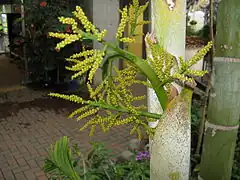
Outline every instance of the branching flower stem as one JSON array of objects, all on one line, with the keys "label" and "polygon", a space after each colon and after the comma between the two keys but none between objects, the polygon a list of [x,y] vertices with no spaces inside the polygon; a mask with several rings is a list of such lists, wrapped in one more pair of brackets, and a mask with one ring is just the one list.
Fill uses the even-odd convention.
[{"label": "branching flower stem", "polygon": [[[89,101],[91,100],[86,101],[79,97],[75,95],[66,95],[55,93],[50,93],[49,95],[53,97],[63,98],[61,99],[63,99],[72,101],[76,103],[87,105],[94,107],[97,107],[101,109],[113,110],[116,111],[131,114],[133,114],[130,110],[124,107],[119,106],[115,106],[107,104],[103,102],[97,101]],[[146,111],[137,110],[136,112],[139,116],[143,116],[155,119],[160,119],[162,115],[154,113],[150,113]],[[76,101],[76,99],[78,100],[80,101]]]},{"label": "branching flower stem", "polygon": [[[153,70],[151,67],[145,60],[138,57],[134,54],[126,50],[122,49],[116,45],[113,45],[115,44],[104,41],[99,42],[104,45],[106,48],[106,49],[110,48],[120,55],[119,56],[123,58],[131,63],[135,64],[139,69],[151,83],[154,90],[163,109],[164,110],[166,109],[167,101],[167,95],[161,83],[158,79],[157,75]],[[93,40],[97,41],[95,40],[98,38],[91,34],[83,32],[83,37],[85,37],[89,39]]]},{"label": "branching flower stem", "polygon": [[120,48],[119,47],[114,45],[111,43],[102,42],[105,44],[116,52],[123,58],[127,60],[131,63],[134,63],[139,69],[148,79],[151,83],[153,88],[155,91],[159,101],[160,102],[163,109],[167,108],[166,107],[167,101],[167,95],[163,87],[156,74],[152,69],[150,65],[143,59],[140,58],[128,51]]},{"label": "branching flower stem", "polygon": [[[131,112],[127,109],[123,107],[117,106],[119,107],[109,105],[105,103],[97,102],[89,101],[85,103],[91,106],[98,107],[102,109],[112,110],[125,113],[132,114],[132,112]],[[143,116],[156,119],[160,119],[161,117],[161,115],[159,114],[154,113],[150,113],[146,111],[139,111],[138,109],[137,114],[139,114],[139,116]]]}]

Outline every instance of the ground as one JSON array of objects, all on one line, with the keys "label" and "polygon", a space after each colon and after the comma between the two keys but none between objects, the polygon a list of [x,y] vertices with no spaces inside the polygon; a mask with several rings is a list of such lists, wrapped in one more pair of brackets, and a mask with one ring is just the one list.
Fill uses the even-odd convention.
[{"label": "ground", "polygon": [[[75,108],[78,107],[76,105],[62,100],[52,99],[47,96],[47,92],[43,91],[37,91],[24,87],[20,86],[21,78],[21,74],[13,63],[1,55],[0,58],[0,126],[0,180],[40,180],[47,179],[41,169],[48,150],[50,145],[63,136],[69,136],[72,143],[78,143],[82,150],[86,151],[90,146],[89,142],[94,140],[106,142],[104,143],[113,149],[115,153],[120,152],[127,148],[128,143],[133,137],[129,135],[129,129],[126,127],[122,127],[116,128],[105,134],[101,132],[97,131],[94,137],[90,138],[87,131],[80,132],[79,129],[83,122],[78,122],[74,119],[68,119],[67,114]],[[11,69],[11,71],[4,69],[5,68]]]}]

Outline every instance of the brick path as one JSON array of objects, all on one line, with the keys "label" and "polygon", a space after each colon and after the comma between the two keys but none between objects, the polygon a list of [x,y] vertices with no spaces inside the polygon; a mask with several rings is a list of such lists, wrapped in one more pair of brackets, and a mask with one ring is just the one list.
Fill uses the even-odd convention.
[{"label": "brick path", "polygon": [[[116,153],[126,149],[128,143],[131,138],[127,129],[128,128],[119,128],[105,134],[98,132],[91,140],[88,135],[88,131],[80,132],[78,128],[82,125],[78,123],[73,119],[66,119],[67,112],[71,111],[70,108],[65,108],[73,105],[65,105],[59,100],[42,100],[39,102],[30,101],[28,102],[20,102],[16,103],[12,102],[8,102],[0,103],[0,180],[37,180],[35,179],[42,180],[47,179],[41,169],[45,157],[46,157],[49,146],[61,137],[65,135],[70,137],[72,143],[78,143],[83,151],[90,147],[89,141],[94,140],[99,140],[105,142],[109,147],[113,148]],[[51,109],[54,103],[62,105],[62,107],[57,109]]]}]

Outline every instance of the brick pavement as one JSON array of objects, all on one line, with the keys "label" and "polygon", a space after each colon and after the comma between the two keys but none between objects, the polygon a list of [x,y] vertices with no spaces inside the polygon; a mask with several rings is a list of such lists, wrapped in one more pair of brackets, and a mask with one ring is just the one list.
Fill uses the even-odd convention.
[{"label": "brick pavement", "polygon": [[[63,136],[66,135],[70,137],[72,143],[78,143],[83,151],[90,148],[89,141],[96,140],[105,142],[110,147],[114,149],[116,153],[125,149],[129,141],[132,137],[130,137],[129,132],[127,128],[117,128],[105,134],[101,132],[97,132],[93,138],[89,138],[88,131],[80,132],[79,129],[81,122],[77,122],[73,119],[66,119],[67,114],[70,110],[63,107],[56,110],[49,108],[51,105],[51,101],[45,102],[43,99],[39,108],[35,103],[29,102],[24,106],[18,103],[1,103],[0,106],[0,180],[42,180],[47,179],[41,169],[44,159],[47,155],[47,151],[50,145]],[[45,105],[49,105],[49,107],[41,108]],[[61,101],[59,101],[60,105]]]}]

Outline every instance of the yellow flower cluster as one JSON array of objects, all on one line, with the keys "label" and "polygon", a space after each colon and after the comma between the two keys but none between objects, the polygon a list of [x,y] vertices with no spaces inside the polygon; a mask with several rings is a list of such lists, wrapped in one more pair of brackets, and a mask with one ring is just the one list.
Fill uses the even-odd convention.
[{"label": "yellow flower cluster", "polygon": [[127,6],[126,8],[125,6],[121,12],[121,18],[119,26],[117,30],[116,37],[118,39],[119,39],[123,37],[123,33],[128,21],[128,11]]},{"label": "yellow flower cluster", "polygon": [[149,24],[150,23],[149,21],[139,20],[138,16],[139,17],[142,13],[143,14],[146,9],[147,8],[149,3],[148,2],[145,4],[141,6],[139,4],[139,0],[134,0],[132,4],[130,4],[129,9],[129,22],[128,20],[130,27],[130,36],[136,36],[135,31],[137,26],[141,26],[145,24]]},{"label": "yellow flower cluster", "polygon": [[71,113],[71,114],[67,117],[72,118],[78,114],[82,113],[83,112],[88,110],[89,108],[89,106],[84,106],[82,107],[77,109]]},{"label": "yellow flower cluster", "polygon": [[187,64],[188,67],[190,67],[203,58],[209,51],[212,47],[213,43],[211,40],[209,43],[208,41],[208,44],[204,47],[195,55],[189,60],[188,60],[186,64]]},{"label": "yellow flower cluster", "polygon": [[139,0],[132,0],[134,8],[135,7],[139,7]]},{"label": "yellow flower cluster", "polygon": [[77,58],[89,56],[94,54],[95,52],[93,49],[91,50],[86,50],[79,53],[77,53],[71,56],[70,59],[76,59]]},{"label": "yellow flower cluster", "polygon": [[81,98],[81,97],[74,95],[67,95],[56,93],[50,93],[49,96],[55,97],[71,101],[72,102],[74,102],[80,104],[85,104],[86,101]]},{"label": "yellow flower cluster", "polygon": [[137,23],[138,27],[139,26],[143,25],[151,23],[149,22],[151,21],[146,21],[144,20]]},{"label": "yellow flower cluster", "polygon": [[97,100],[97,98],[103,98],[103,96],[99,94],[101,94],[101,92],[108,83],[107,80],[105,80],[103,81],[97,86],[95,90],[91,87],[90,83],[87,83],[88,91],[90,94],[90,98],[94,100]]},{"label": "yellow flower cluster", "polygon": [[69,37],[71,35],[64,33],[56,33],[50,32],[49,35],[50,37],[54,37],[60,39],[65,39]]},{"label": "yellow flower cluster", "polygon": [[98,124],[104,132],[115,126],[118,126],[124,124],[133,124],[133,126],[136,126],[136,132],[141,138],[141,132],[139,127],[142,126],[145,131],[150,132],[147,128],[148,128],[147,123],[147,118],[143,118],[140,122],[139,117],[138,110],[146,110],[146,106],[134,106],[133,102],[145,99],[145,96],[133,96],[130,86],[134,83],[142,84],[143,82],[135,79],[137,74],[137,68],[127,63],[127,67],[122,70],[116,70],[116,76],[112,77],[112,81],[104,80],[100,85],[93,89],[90,84],[87,84],[91,99],[95,102],[99,102],[116,107],[123,107],[133,114],[128,114],[119,112],[117,114],[107,110],[103,113],[97,115],[91,116],[100,110],[97,108],[91,109],[87,106],[78,109],[69,116],[73,117],[77,114],[82,114],[77,118],[80,119],[92,116],[92,118],[80,129],[83,130],[87,128],[90,127],[91,136]]},{"label": "yellow flower cluster", "polygon": [[97,39],[97,41],[102,41],[107,32],[108,31],[104,29],[103,31],[99,32],[99,31],[96,27],[95,25],[90,22],[80,6],[77,6],[76,9],[77,10],[73,12],[74,16],[79,19],[87,33],[92,33]]},{"label": "yellow flower cluster", "polygon": [[[67,70],[78,72],[72,75],[72,79],[74,79],[82,75],[88,71],[89,71],[89,75],[88,79],[91,83],[92,82],[94,75],[97,69],[98,69],[102,62],[103,57],[105,56],[105,52],[104,51],[96,50],[89,50],[76,54],[65,60],[67,60],[73,62],[75,62],[75,64],[70,67],[66,67]],[[86,58],[82,61],[79,61],[74,58],[78,58],[80,57],[84,57]]]},{"label": "yellow flower cluster", "polygon": [[88,19],[80,6],[77,6],[76,9],[77,10],[72,13],[74,14],[76,18],[78,18],[83,25],[85,30],[87,31],[85,32],[89,32],[88,33],[92,31],[94,33],[92,34],[97,34],[100,32],[96,29],[95,25],[92,24]]},{"label": "yellow flower cluster", "polygon": [[[144,12],[148,5],[148,3],[142,6],[139,6],[139,0],[133,0],[133,2],[134,3],[130,4],[129,9],[126,7],[125,7],[120,11],[121,15],[121,20],[119,26],[117,30],[116,37],[120,42],[127,43],[131,43],[135,42],[135,37],[137,36],[135,33],[136,27],[140,25],[148,24],[149,22],[150,21],[145,21],[143,20],[139,22],[138,21],[138,17]],[[130,32],[129,37],[123,37],[125,26],[126,28],[127,23],[129,23],[130,28]]]},{"label": "yellow flower cluster", "polygon": [[184,74],[175,73],[171,76],[173,79],[177,79],[183,82],[190,82],[194,79],[186,77]]},{"label": "yellow flower cluster", "polygon": [[147,60],[149,61],[150,65],[157,75],[162,86],[164,86],[164,87],[167,92],[168,96],[170,95],[171,85],[172,82],[176,80],[180,80],[182,82],[191,82],[195,79],[190,78],[186,75],[195,76],[202,76],[208,72],[206,71],[201,71],[191,70],[191,66],[204,57],[210,49],[212,45],[212,42],[211,42],[197,53],[193,58],[186,62],[185,61],[182,57],[179,57],[179,63],[176,57],[167,52],[161,47],[157,44],[153,44],[152,40],[147,35],[146,40],[146,41],[148,45],[148,52],[150,52],[151,56],[149,56]]},{"label": "yellow flower cluster", "polygon": [[118,40],[122,41],[120,42],[127,43],[131,43],[135,42],[135,38],[131,37],[124,37]]},{"label": "yellow flower cluster", "polygon": [[89,116],[96,114],[99,110],[99,108],[92,108],[94,109],[90,109],[86,111],[79,116],[77,118],[78,121],[83,119]]},{"label": "yellow flower cluster", "polygon": [[204,76],[207,72],[208,74],[208,71],[202,71],[189,69],[186,71],[186,74],[197,76],[202,77],[200,76]]},{"label": "yellow flower cluster", "polygon": [[84,13],[81,7],[77,6],[76,9],[77,10],[72,13],[74,14],[76,18],[78,18],[84,27],[84,28],[86,31],[86,33],[84,33],[79,27],[78,29],[78,24],[74,18],[64,17],[60,17],[58,18],[61,23],[71,25],[73,33],[74,34],[56,33],[51,32],[50,31],[49,36],[61,39],[63,39],[64,40],[57,44],[56,49],[60,50],[60,49],[73,42],[79,40],[84,37],[86,36],[93,35],[92,37],[95,37],[97,41],[102,41],[107,32],[108,31],[104,30],[100,32],[97,29],[88,19]]},{"label": "yellow flower cluster", "polygon": [[70,35],[62,41],[56,45],[56,49],[60,49],[66,46],[67,45],[72,43],[80,39],[81,37],[80,33],[79,35],[73,34],[72,34]]},{"label": "yellow flower cluster", "polygon": [[129,18],[128,16],[129,22],[130,24],[134,22],[136,18],[135,12],[137,8],[131,4],[130,3],[129,10]]},{"label": "yellow flower cluster", "polygon": [[116,90],[112,88],[108,87],[107,90],[106,95],[107,93],[106,101],[107,103],[114,106],[118,106],[120,103],[121,100],[122,102],[122,99],[119,95],[117,91],[118,90]]},{"label": "yellow flower cluster", "polygon": [[68,24],[71,25],[76,24],[77,26],[77,21],[76,23],[75,19],[71,18],[59,17],[58,19],[60,20],[58,21],[64,24]]},{"label": "yellow flower cluster", "polygon": [[135,118],[137,117],[130,117],[132,116],[125,118],[126,119],[116,121],[114,124],[114,126],[117,126],[131,123],[132,122],[137,119]]},{"label": "yellow flower cluster", "polygon": [[97,35],[97,41],[102,41],[106,34],[107,34],[107,30],[105,29],[103,30],[99,33]]},{"label": "yellow flower cluster", "polygon": [[160,81],[163,82],[170,78],[171,72],[174,66],[174,56],[173,56],[167,52],[161,47],[157,44],[153,44],[149,38],[147,36],[146,40],[148,44],[149,48],[149,51],[152,56],[153,57],[148,57],[148,60],[153,69],[156,73]]},{"label": "yellow flower cluster", "polygon": [[98,51],[95,55],[94,58],[95,59],[94,63],[93,63],[91,68],[89,74],[88,80],[91,82],[92,82],[94,75],[97,70],[100,66],[102,62],[103,57],[105,56],[105,52]]},{"label": "yellow flower cluster", "polygon": [[78,25],[74,18],[70,18],[60,17],[58,18],[60,22],[64,24],[68,24],[72,26],[73,33],[79,33],[79,31],[77,30],[79,30],[77,26]]},{"label": "yellow flower cluster", "polygon": [[[135,131],[141,138],[141,127],[149,132],[147,122],[148,122],[147,117],[139,117],[143,109],[146,113],[147,106],[134,106],[134,102],[145,99],[145,96],[133,96],[131,89],[131,85],[136,83],[150,86],[148,82],[136,79],[137,73],[137,68],[131,64],[127,64],[126,68],[122,70],[116,70],[116,76],[109,77],[98,86],[94,88],[90,85],[96,71],[102,63],[102,60],[105,55],[105,47],[104,50],[88,50],[78,53],[77,53],[66,59],[70,65],[66,69],[75,72],[71,78],[75,78],[82,75],[87,72],[90,72],[88,77],[89,83],[87,85],[90,95],[91,100],[83,100],[82,98],[75,95],[65,95],[52,93],[49,95],[78,103],[85,105],[84,106],[73,111],[69,116],[71,118],[77,116],[77,121],[88,117],[92,118],[80,129],[82,130],[88,127],[90,128],[90,135],[92,135],[98,124],[105,133],[108,129],[112,127],[124,124],[130,124],[135,127]],[[49,33],[50,36],[64,40],[57,44],[57,48],[60,49],[69,44],[77,40],[80,40],[84,38],[96,39],[98,41],[102,41],[107,31],[105,30],[100,32],[86,17],[82,9],[78,6],[72,14],[80,21],[84,28],[82,31],[78,26],[77,20],[71,18],[59,17],[59,21],[64,24],[72,25],[73,34],[55,33]],[[128,10],[126,6],[121,12],[122,18],[116,36],[119,41],[126,43],[134,42],[136,34],[134,34],[129,37],[123,37],[124,29],[129,20]],[[132,8],[136,10],[132,15],[132,22],[136,24],[134,26],[145,24],[148,22],[141,22],[137,23],[137,17],[144,7],[140,6],[138,0],[133,0]],[[97,114],[101,108],[105,109],[104,113]],[[121,108],[121,111],[117,109]]]}]

